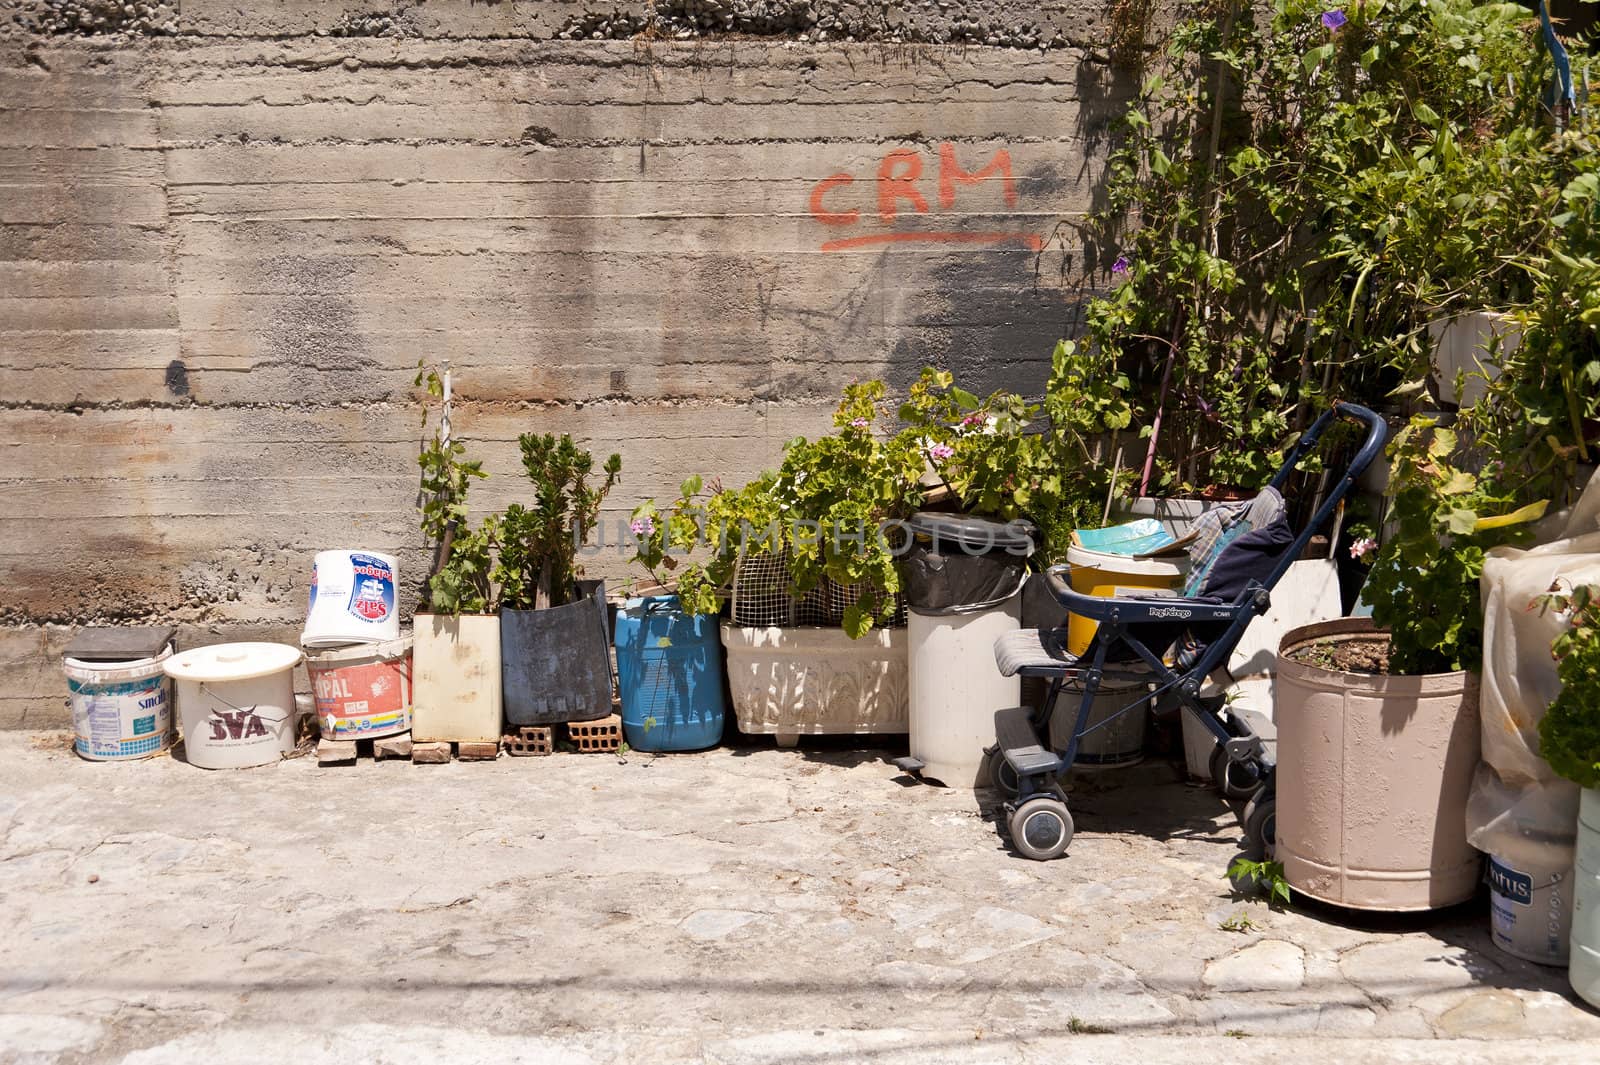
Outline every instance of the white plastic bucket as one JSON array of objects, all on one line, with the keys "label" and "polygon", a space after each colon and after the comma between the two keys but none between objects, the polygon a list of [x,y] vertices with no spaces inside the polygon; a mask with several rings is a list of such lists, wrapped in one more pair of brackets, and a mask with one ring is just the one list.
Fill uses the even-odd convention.
[{"label": "white plastic bucket", "polygon": [[179,707],[188,761],[202,768],[242,768],[272,763],[295,748],[296,705],[293,688],[293,670],[302,658],[299,648],[273,643],[236,643],[210,646],[182,652],[165,660],[164,669],[178,683]]},{"label": "white plastic bucket", "polygon": [[[1138,682],[1119,684],[1103,681],[1096,693],[1086,724],[1087,734],[1080,738],[1073,766],[1080,769],[1105,769],[1131,766],[1144,761],[1143,751],[1149,716],[1149,686]],[[1050,724],[1050,744],[1056,751],[1065,750],[1075,726],[1082,700],[1082,688],[1063,688],[1057,700]],[[1128,710],[1137,700],[1140,704]]]},{"label": "white plastic bucket", "polygon": [[1557,966],[1568,965],[1573,912],[1574,840],[1542,840],[1523,837],[1498,843],[1488,862],[1492,940],[1499,949],[1513,956],[1539,964]]},{"label": "white plastic bucket", "polygon": [[170,643],[157,657],[120,662],[90,662],[69,658],[64,660],[74,727],[74,750],[85,759],[109,761],[143,759],[167,750],[172,742],[172,683],[162,667],[173,651]]},{"label": "white plastic bucket", "polygon": [[397,562],[393,556],[372,551],[346,549],[319,552],[315,557],[311,582],[306,626],[301,638],[302,645],[308,647],[335,647],[358,643],[376,643],[399,639],[398,580]]},{"label": "white plastic bucket", "polygon": [[1600,1008],[1600,790],[1585,788],[1581,794],[1575,859],[1574,910],[1570,941],[1569,981],[1575,993],[1592,1006]]},{"label": "white plastic bucket", "polygon": [[911,755],[924,763],[923,775],[951,787],[988,787],[988,779],[979,779],[984,749],[995,742],[994,717],[995,711],[1019,705],[1021,695],[1020,678],[1002,676],[995,664],[993,646],[997,637],[1020,628],[1020,594],[999,606],[966,614],[926,615],[911,610],[908,617],[909,669],[909,745]]},{"label": "white plastic bucket", "polygon": [[408,636],[396,641],[309,653],[306,660],[315,699],[315,711],[323,737],[341,740],[380,737],[408,731],[412,728],[412,638]]}]

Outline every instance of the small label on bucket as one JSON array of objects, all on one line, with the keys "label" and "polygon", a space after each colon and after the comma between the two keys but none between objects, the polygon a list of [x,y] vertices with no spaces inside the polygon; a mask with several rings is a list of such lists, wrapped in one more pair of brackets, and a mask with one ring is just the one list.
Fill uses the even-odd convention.
[{"label": "small label on bucket", "polygon": [[365,621],[375,623],[385,621],[394,609],[395,595],[393,572],[385,560],[370,555],[353,553],[350,556],[353,573],[351,596],[347,608],[351,614]]},{"label": "small label on bucket", "polygon": [[1488,875],[1491,886],[1495,891],[1508,900],[1522,906],[1532,905],[1532,878],[1527,874],[1508,868],[1491,856],[1488,867]]}]

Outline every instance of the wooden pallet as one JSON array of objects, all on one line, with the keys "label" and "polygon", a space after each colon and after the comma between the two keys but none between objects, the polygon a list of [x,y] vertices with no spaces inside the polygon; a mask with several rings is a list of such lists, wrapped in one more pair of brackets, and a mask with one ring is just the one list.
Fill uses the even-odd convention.
[{"label": "wooden pallet", "polygon": [[555,752],[555,728],[550,726],[526,726],[518,728],[516,734],[507,734],[502,739],[502,744],[508,755],[521,757],[526,756],[547,756]]},{"label": "wooden pallet", "polygon": [[569,739],[580,753],[613,753],[618,751],[623,741],[623,730],[620,716],[614,713],[605,718],[588,722],[571,722],[566,726]]}]

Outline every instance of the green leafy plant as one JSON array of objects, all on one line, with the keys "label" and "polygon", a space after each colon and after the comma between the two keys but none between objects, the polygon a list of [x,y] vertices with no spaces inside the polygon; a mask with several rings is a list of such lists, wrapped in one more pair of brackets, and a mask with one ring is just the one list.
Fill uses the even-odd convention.
[{"label": "green leafy plant", "polygon": [[[420,361],[413,386],[425,389],[426,395],[440,405],[440,418],[432,434],[425,438],[418,456],[421,478],[418,506],[422,532],[434,551],[435,562],[422,596],[421,609],[451,614],[492,612],[496,603],[490,574],[497,527],[491,518],[474,530],[468,513],[467,494],[473,480],[487,477],[478,461],[465,459],[465,444],[448,436],[448,401],[445,394],[445,377],[439,370]],[[429,420],[429,405],[423,404],[422,426],[425,431]]]},{"label": "green leafy plant", "polygon": [[1254,860],[1239,856],[1230,865],[1226,875],[1236,884],[1250,886],[1262,894],[1274,905],[1280,902],[1286,905],[1292,901],[1290,887],[1285,877],[1283,863],[1276,861]]},{"label": "green leafy plant", "polygon": [[1122,126],[1122,147],[1111,157],[1109,207],[1089,231],[1111,267],[1113,288],[1087,310],[1088,341],[1129,368],[1141,400],[1133,416],[1146,441],[1143,472],[1151,486],[1257,485],[1280,463],[1285,443],[1333,396],[1376,404],[1397,385],[1422,379],[1427,361],[1426,320],[1460,306],[1525,302],[1539,273],[1538,252],[1551,227],[1550,127],[1537,116],[1537,42],[1525,8],[1458,0],[1386,0],[1347,5],[1337,18],[1313,0],[1220,1],[1186,6]]},{"label": "green leafy plant", "polygon": [[1372,607],[1375,621],[1391,633],[1390,672],[1402,674],[1434,673],[1476,668],[1481,660],[1483,616],[1479,580],[1487,550],[1523,540],[1547,506],[1545,501],[1519,504],[1517,493],[1506,484],[1504,465],[1491,462],[1475,473],[1469,470],[1461,436],[1426,416],[1416,416],[1390,443],[1393,532],[1376,559],[1363,594]]},{"label": "green leafy plant", "polygon": [[511,504],[499,521],[500,556],[494,574],[501,584],[501,605],[514,609],[533,609],[564,605],[575,599],[576,553],[593,531],[602,502],[620,477],[621,457],[613,453],[603,465],[604,481],[595,488],[588,483],[594,466],[592,454],[574,444],[571,436],[524,434],[519,437],[524,469],[536,493],[533,507]]},{"label": "green leafy plant", "polygon": [[1600,788],[1600,585],[1563,586],[1559,584],[1541,599],[1541,608],[1564,614],[1568,624],[1551,646],[1562,687],[1540,722],[1541,754],[1555,772],[1585,788]]},{"label": "green leafy plant", "polygon": [[1258,926],[1243,912],[1239,912],[1230,916],[1219,924],[1218,929],[1231,932],[1246,933],[1256,930]]}]

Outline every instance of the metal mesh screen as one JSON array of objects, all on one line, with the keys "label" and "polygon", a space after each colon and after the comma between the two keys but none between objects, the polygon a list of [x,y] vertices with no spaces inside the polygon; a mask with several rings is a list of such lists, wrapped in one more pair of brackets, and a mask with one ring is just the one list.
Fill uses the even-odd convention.
[{"label": "metal mesh screen", "polygon": [[[797,599],[791,596],[788,554],[787,549],[782,553],[760,552],[743,556],[735,572],[732,602],[732,618],[735,625],[755,627],[837,626],[842,623],[845,610],[859,600],[868,587],[864,584],[842,585],[826,577],[813,589]],[[904,601],[897,595],[895,614],[887,627],[903,627],[906,623]]]}]

